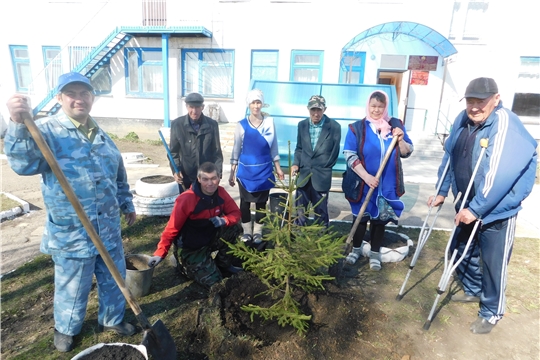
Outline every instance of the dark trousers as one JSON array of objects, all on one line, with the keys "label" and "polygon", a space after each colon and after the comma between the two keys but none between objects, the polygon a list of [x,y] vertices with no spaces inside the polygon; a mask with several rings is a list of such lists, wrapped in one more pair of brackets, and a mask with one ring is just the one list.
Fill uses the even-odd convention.
[{"label": "dark trousers", "polygon": [[[380,248],[383,242],[385,230],[385,224],[375,221],[370,221],[370,241],[371,251],[376,252],[380,252]],[[353,236],[353,247],[360,248],[365,235],[367,228],[368,217],[361,219],[361,220]],[[357,217],[353,215],[353,225]]]},{"label": "dark trousers", "polygon": [[[482,226],[477,231],[463,260],[457,268],[457,274],[463,285],[466,294],[480,296],[480,305],[479,316],[494,324],[504,316],[505,304],[505,292],[507,280],[507,267],[510,259],[514,241],[515,229],[517,214],[512,217],[496,221]],[[451,245],[451,254],[456,248],[457,252],[456,260],[460,257],[464,250],[474,227],[474,223],[467,225],[461,225],[457,227]]]},{"label": "dark trousers", "polygon": [[317,216],[316,221],[328,227],[329,223],[328,206],[328,192],[319,192],[314,189],[312,185],[311,178],[304,186],[296,190],[296,205],[298,209],[298,219],[297,223],[302,226],[306,225],[307,220],[305,216],[305,210],[310,202],[314,207],[314,212]]}]

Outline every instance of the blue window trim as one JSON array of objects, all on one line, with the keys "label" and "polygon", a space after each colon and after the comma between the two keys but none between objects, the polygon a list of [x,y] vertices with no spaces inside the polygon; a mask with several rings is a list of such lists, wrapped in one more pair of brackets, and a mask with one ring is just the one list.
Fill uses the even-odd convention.
[{"label": "blue window trim", "polygon": [[[255,80],[278,80],[278,76],[279,56],[279,50],[252,50],[251,53],[251,60],[250,75],[250,79]],[[275,53],[276,55],[276,65],[274,66],[256,66],[259,68],[275,68],[276,72],[276,78],[272,79],[253,79],[253,67],[254,69],[253,60],[253,54],[255,53]]]},{"label": "blue window trim", "polygon": [[344,74],[349,71],[349,69],[345,63],[344,65],[343,59],[347,56],[351,56],[355,58],[359,58],[361,66],[353,66],[350,71],[360,73],[359,80],[359,85],[364,83],[365,64],[366,58],[366,52],[350,51],[342,51],[342,57],[340,62],[339,83],[345,83],[345,79]]},{"label": "blue window trim", "polygon": [[[163,98],[163,92],[158,93],[156,92],[148,92],[142,91],[142,68],[146,65],[157,65],[162,66],[164,62],[155,60],[142,61],[142,52],[162,52],[162,48],[149,48],[145,47],[141,48],[127,47],[124,50],[125,74],[126,95],[138,96],[149,98]],[[137,73],[138,81],[140,88],[137,92],[130,91],[129,81],[130,77],[129,70],[129,52],[137,52],[138,65],[138,69]]]},{"label": "blue window trim", "polygon": [[186,89],[186,82],[187,80],[185,62],[187,53],[197,53],[198,59],[200,63],[198,70],[199,79],[203,79],[202,73],[205,66],[208,66],[203,63],[203,53],[226,53],[231,54],[231,62],[222,64],[223,66],[231,68],[231,74],[230,95],[212,94],[204,94],[204,84],[201,80],[195,89],[194,87],[193,91],[197,92],[204,96],[215,98],[234,98],[234,73],[235,51],[228,49],[216,49],[194,48],[188,48],[186,49],[182,49],[181,56],[182,89],[182,96],[186,96],[188,93]]},{"label": "blue window trim", "polygon": [[49,59],[47,56],[47,51],[50,50],[56,50],[60,52],[61,54],[61,47],[59,46],[42,46],[42,50],[44,65],[45,67],[49,64],[52,59]]},{"label": "blue window trim", "polygon": [[[319,69],[318,76],[318,82],[322,82],[323,68],[324,52],[323,50],[292,50],[291,55],[290,77],[290,81],[294,81],[294,69]],[[312,65],[295,65],[294,60],[296,55],[315,55],[319,56],[320,61],[318,66]]]},{"label": "blue window trim", "polygon": [[30,67],[30,58],[17,58],[15,55],[15,51],[20,49],[28,51],[28,46],[24,45],[9,45],[13,70],[14,77],[17,90],[18,91],[28,91],[30,90],[26,87],[21,86],[20,82],[19,81],[20,75],[17,68],[17,64],[21,63],[28,64]]},{"label": "blue window trim", "polygon": [[[62,64],[61,46],[42,46],[43,64],[44,62],[46,82],[48,86],[48,90],[52,90],[54,84],[54,88],[56,87],[58,78],[61,74]],[[60,56],[59,61],[59,67],[60,71],[55,73],[50,71],[51,70],[48,66],[55,57],[51,58],[47,57],[47,51],[54,50],[58,51]]]}]

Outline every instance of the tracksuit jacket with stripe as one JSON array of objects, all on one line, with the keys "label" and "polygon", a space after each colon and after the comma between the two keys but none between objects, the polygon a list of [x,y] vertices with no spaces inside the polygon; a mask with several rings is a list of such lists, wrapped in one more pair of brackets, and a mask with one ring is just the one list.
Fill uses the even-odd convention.
[{"label": "tracksuit jacket with stripe", "polygon": [[[475,196],[466,207],[479,219],[485,224],[498,220],[508,218],[518,213],[521,208],[521,203],[531,192],[534,184],[537,164],[536,141],[528,132],[517,115],[502,106],[502,100],[493,111],[478,131],[473,149],[471,168],[476,165],[481,152],[480,139],[488,138],[488,146],[474,180]],[[458,115],[453,125],[453,129],[445,143],[445,154],[438,174],[440,179],[446,163],[450,158],[459,135],[467,126],[468,117],[465,110]],[[447,196],[451,185],[455,197],[457,194],[454,172],[460,169],[454,169],[451,162],[450,167],[441,187],[440,195]]]},{"label": "tracksuit jacket with stripe", "polygon": [[[478,316],[495,325],[504,315],[506,299],[505,292],[507,281],[508,265],[512,251],[517,213],[521,208],[521,203],[530,193],[534,184],[537,160],[536,142],[523,125],[518,117],[499,103],[477,132],[472,151],[470,169],[474,169],[481,153],[480,139],[484,138],[488,139],[488,144],[474,180],[474,195],[466,206],[482,223],[462,261],[456,269],[464,291],[468,295],[479,296],[480,302]],[[468,130],[468,116],[464,110],[456,119],[450,135],[445,144],[445,155],[439,171],[439,179],[447,162],[451,158],[461,133]],[[474,228],[472,223],[468,225],[459,224],[452,240],[451,252],[457,249],[458,259],[464,251]],[[469,169],[455,169],[452,160],[448,172],[441,187],[440,195],[446,196],[451,185],[455,196],[457,189],[455,173]]]}]

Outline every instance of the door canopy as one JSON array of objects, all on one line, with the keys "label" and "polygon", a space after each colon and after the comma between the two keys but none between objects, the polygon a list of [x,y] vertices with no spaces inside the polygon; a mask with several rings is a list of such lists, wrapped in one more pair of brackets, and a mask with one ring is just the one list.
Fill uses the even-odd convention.
[{"label": "door canopy", "polygon": [[374,36],[378,36],[384,34],[392,34],[392,40],[395,40],[401,33],[418,39],[436,50],[444,59],[458,52],[453,45],[442,35],[436,31],[424,25],[412,22],[390,22],[375,26],[364,31],[357,35],[348,43],[344,46],[343,51],[350,51],[355,49],[356,45],[368,38]]}]

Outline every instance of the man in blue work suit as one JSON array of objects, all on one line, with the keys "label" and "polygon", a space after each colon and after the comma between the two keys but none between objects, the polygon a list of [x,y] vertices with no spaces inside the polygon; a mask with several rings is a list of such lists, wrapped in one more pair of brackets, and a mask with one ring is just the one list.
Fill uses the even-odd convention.
[{"label": "man in blue work suit", "polygon": [[[99,307],[98,316],[99,331],[113,331],[126,337],[135,333],[135,327],[123,321],[126,301],[123,295],[87,233],[56,177],[24,124],[23,115],[31,117],[32,111],[25,95],[15,94],[7,102],[11,120],[5,138],[5,151],[11,168],[20,175],[42,175],[42,191],[47,213],[45,229],[41,244],[41,251],[52,256],[55,271],[54,316],[55,323],[54,344],[58,351],[67,352],[73,349],[73,337],[81,332],[94,274],[97,281]],[[54,155],[77,197],[121,274],[125,278],[126,268],[120,229],[120,214],[124,213],[128,226],[135,222],[136,216],[121,154],[111,139],[96,123],[89,114],[95,98],[93,88],[88,78],[78,73],[67,73],[59,77],[56,99],[63,108],[58,114],[37,120],[36,124]]]},{"label": "man in blue work suit", "polygon": [[[452,296],[452,301],[481,303],[478,318],[470,325],[471,333],[482,334],[489,333],[505,313],[505,292],[507,280],[507,269],[513,246],[517,214],[521,208],[521,203],[530,193],[534,184],[537,163],[536,142],[527,131],[518,117],[509,110],[503,107],[497,85],[492,78],[478,78],[471,81],[465,91],[466,109],[459,114],[454,123],[449,137],[445,143],[445,152],[439,172],[439,179],[448,160],[450,163],[449,170],[443,180],[440,193],[435,199],[433,205],[438,206],[443,203],[451,187],[455,197],[460,192],[464,194],[470,181],[474,181],[468,199],[461,199],[456,205],[456,209],[461,209],[461,201],[465,201],[465,207],[455,215],[456,230],[451,246],[451,254],[456,248],[460,257],[477,221],[481,222],[465,257],[456,270],[463,287],[464,293]],[[479,143],[481,139],[488,139],[488,145],[484,154],[480,160],[481,148]],[[475,178],[471,179],[474,168],[479,160],[480,164]]]}]

